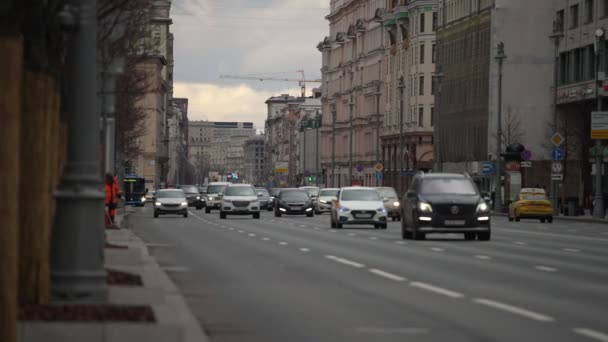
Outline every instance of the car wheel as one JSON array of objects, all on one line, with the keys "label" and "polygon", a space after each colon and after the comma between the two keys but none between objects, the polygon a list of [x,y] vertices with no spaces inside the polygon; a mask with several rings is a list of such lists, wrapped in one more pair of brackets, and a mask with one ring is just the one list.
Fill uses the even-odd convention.
[{"label": "car wheel", "polygon": [[202,210],[202,207],[198,206],[197,208],[196,206],[196,210]]},{"label": "car wheel", "polygon": [[314,213],[312,212],[308,213],[305,215],[308,217],[314,217]]},{"label": "car wheel", "polygon": [[268,207],[267,210],[268,211],[273,211],[273,208],[272,207]]},{"label": "car wheel", "polygon": [[220,219],[226,219],[227,216],[225,212],[220,211]]},{"label": "car wheel", "polygon": [[340,223],[336,222],[336,228],[341,229],[343,228],[343,225]]},{"label": "car wheel", "polygon": [[183,213],[183,217],[186,218],[188,217],[188,212],[184,212],[186,213]]},{"label": "car wheel", "polygon": [[154,218],[158,218],[159,216],[159,214],[156,210],[154,213]]},{"label": "car wheel", "polygon": [[475,240],[476,236],[476,234],[474,233],[464,233],[464,239],[468,241],[470,241]]},{"label": "car wheel", "polygon": [[541,218],[540,221],[541,223],[545,223],[546,219],[545,218]]},{"label": "car wheel", "polygon": [[205,213],[210,213],[211,212],[211,208],[210,207],[206,207],[205,209]]},{"label": "car wheel", "polygon": [[254,219],[260,219],[260,213],[258,212],[256,213],[254,213],[253,216]]},{"label": "car wheel", "polygon": [[386,223],[381,225],[381,229],[386,230],[388,226]]},{"label": "car wheel", "polygon": [[491,238],[491,232],[489,231],[487,232],[479,233],[477,234],[478,240],[483,241],[489,241]]},{"label": "car wheel", "polygon": [[512,222],[514,219],[513,218],[509,216],[508,219],[509,222]]},{"label": "car wheel", "polygon": [[405,240],[410,238],[410,234],[407,228],[405,220],[402,220],[401,223],[401,231],[402,239]]},{"label": "car wheel", "polygon": [[401,221],[402,220],[401,216],[398,216],[397,219],[397,221]]},{"label": "car wheel", "polygon": [[548,223],[552,223],[553,221],[553,217],[551,216],[547,218]]},{"label": "car wheel", "polygon": [[281,217],[282,215],[280,211],[276,210],[275,213],[275,217]]},{"label": "car wheel", "polygon": [[520,222],[520,218],[519,217],[515,217],[515,221],[518,222]]}]

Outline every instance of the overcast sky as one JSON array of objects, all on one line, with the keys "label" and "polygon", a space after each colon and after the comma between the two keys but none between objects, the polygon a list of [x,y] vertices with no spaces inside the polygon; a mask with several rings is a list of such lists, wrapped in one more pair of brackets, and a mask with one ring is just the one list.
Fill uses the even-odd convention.
[{"label": "overcast sky", "polygon": [[[328,24],[324,18],[329,11],[329,0],[173,0],[171,9],[173,22],[175,64],[174,81],[174,97],[189,97],[189,120],[231,121],[252,121],[259,128],[263,128],[266,115],[266,106],[264,102],[268,97],[285,93],[296,95],[300,92],[297,82],[249,81],[218,78],[220,74],[240,75],[263,74],[269,77],[296,78],[302,77],[296,71],[302,69],[306,72],[306,78],[320,78],[321,54],[315,47],[328,33]],[[307,96],[312,88],[321,85],[317,83],[307,84]]]}]

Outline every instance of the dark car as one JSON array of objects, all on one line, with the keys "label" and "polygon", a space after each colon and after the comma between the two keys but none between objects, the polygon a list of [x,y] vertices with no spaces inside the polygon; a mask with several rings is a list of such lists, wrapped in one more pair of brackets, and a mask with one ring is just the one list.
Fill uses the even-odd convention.
[{"label": "dark car", "polygon": [[290,215],[305,215],[309,217],[314,217],[314,212],[313,203],[308,191],[295,188],[293,189],[282,189],[275,199],[275,216],[280,218],[283,214]]},{"label": "dark car", "polygon": [[273,207],[271,201],[271,197],[267,189],[263,188],[257,188],[255,189],[259,200],[261,209],[265,209],[269,211],[273,211]]},{"label": "dark car", "polygon": [[197,211],[205,207],[205,202],[201,195],[200,191],[198,187],[194,185],[181,185],[180,188],[184,191],[188,205],[188,207],[195,207]]},{"label": "dark car", "polygon": [[463,233],[466,240],[476,240],[489,241],[491,234],[490,207],[482,197],[475,184],[467,174],[431,173],[415,175],[408,191],[404,196],[401,202],[402,212],[401,230],[403,239],[424,240],[427,233]]},{"label": "dark car", "polygon": [[277,198],[279,194],[282,189],[283,188],[271,188],[269,192],[270,196],[272,209],[274,209],[274,207],[276,196]]}]

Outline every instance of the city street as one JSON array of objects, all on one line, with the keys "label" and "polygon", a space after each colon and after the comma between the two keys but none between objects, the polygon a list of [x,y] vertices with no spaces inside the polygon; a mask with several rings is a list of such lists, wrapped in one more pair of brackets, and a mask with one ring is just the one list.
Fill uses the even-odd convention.
[{"label": "city street", "polygon": [[129,218],[130,227],[148,243],[153,255],[167,271],[184,295],[213,342],[339,341],[608,341],[608,226],[557,220],[551,225],[535,221],[508,222],[505,217],[493,217],[493,236],[490,242],[464,241],[461,235],[431,235],[427,241],[401,240],[399,222],[390,222],[388,230],[376,230],[365,227],[329,228],[329,215],[275,218],[270,212],[263,212],[260,220],[236,216],[220,221],[218,211],[207,214],[192,209],[188,218],[167,215],[154,220],[151,206],[137,209]]}]

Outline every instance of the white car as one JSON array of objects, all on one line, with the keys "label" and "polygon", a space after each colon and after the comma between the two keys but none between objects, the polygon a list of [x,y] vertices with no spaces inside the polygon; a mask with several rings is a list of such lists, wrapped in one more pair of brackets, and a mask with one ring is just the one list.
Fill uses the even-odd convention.
[{"label": "white car", "polygon": [[315,214],[320,214],[324,212],[330,212],[331,210],[332,202],[336,200],[340,190],[339,188],[326,188],[321,190],[320,190],[318,199],[315,204]]},{"label": "white car", "polygon": [[156,199],[154,205],[154,218],[158,218],[159,215],[170,214],[183,215],[184,218],[188,217],[188,205],[184,191],[180,189],[163,189],[156,192]]},{"label": "white car", "polygon": [[338,195],[338,200],[333,203],[331,211],[331,228],[342,228],[343,225],[371,224],[377,229],[387,229],[387,212],[382,199],[379,195],[376,189],[368,187],[346,187],[341,189]]},{"label": "white car", "polygon": [[207,193],[205,198],[206,204],[205,209],[205,213],[210,213],[214,209],[221,209],[223,192],[225,191],[225,188],[231,183],[225,182],[210,182],[207,187]]},{"label": "white car", "polygon": [[252,215],[254,219],[260,219],[260,203],[255,188],[249,184],[229,184],[224,190],[222,203],[220,209],[220,219],[226,219],[227,215]]}]

